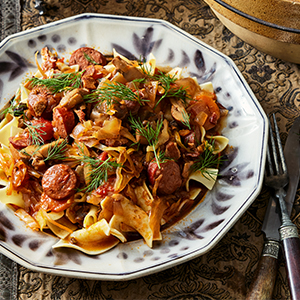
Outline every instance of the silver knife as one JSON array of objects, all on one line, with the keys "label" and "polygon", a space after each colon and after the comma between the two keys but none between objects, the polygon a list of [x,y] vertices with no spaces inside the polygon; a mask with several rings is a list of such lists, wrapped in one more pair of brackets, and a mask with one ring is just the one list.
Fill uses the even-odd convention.
[{"label": "silver knife", "polygon": [[[271,195],[268,205],[262,227],[262,230],[265,234],[265,241],[261,257],[255,274],[246,297],[247,300],[254,299],[272,299],[272,294],[276,279],[278,264],[278,257],[280,246],[280,240],[282,240],[279,233],[279,229],[281,226],[280,210],[277,201]],[[288,214],[290,215],[295,197],[299,180],[300,172],[300,144],[299,140],[300,134],[300,116],[294,122],[289,132],[284,151],[289,177],[289,183],[285,200],[286,201]],[[289,253],[284,253],[288,255],[287,260],[287,264],[289,259]],[[282,241],[285,249],[286,241]],[[293,277],[291,273],[288,277]],[[289,262],[293,264],[294,262]]]},{"label": "silver knife", "polygon": [[300,164],[300,144],[299,139],[300,135],[300,120],[298,116],[291,128],[285,145],[284,152],[289,178],[289,183],[285,199],[287,208],[281,207],[282,223],[279,230],[280,239],[281,239],[283,253],[285,258],[285,264],[287,273],[287,277],[289,284],[291,299],[296,300],[300,299],[300,241],[297,226],[290,221],[290,214],[299,182]]},{"label": "silver knife", "polygon": [[295,119],[295,120],[289,132],[288,138],[287,138],[284,149],[284,155],[286,160],[288,175],[289,173],[289,183],[285,200],[286,202],[288,214],[290,215],[292,210],[293,204],[299,181],[300,165],[300,149],[299,145],[300,131],[300,117]]}]

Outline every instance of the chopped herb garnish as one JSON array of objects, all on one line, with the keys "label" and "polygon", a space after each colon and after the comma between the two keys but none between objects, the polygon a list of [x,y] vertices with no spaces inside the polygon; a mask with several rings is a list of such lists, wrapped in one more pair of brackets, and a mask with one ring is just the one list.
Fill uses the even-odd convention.
[{"label": "chopped herb garnish", "polygon": [[20,103],[20,90],[18,90],[14,98],[10,101],[10,105],[4,109],[0,112],[0,116],[1,118],[7,116],[5,115],[9,113],[11,115],[15,116],[19,116],[23,114],[25,109],[27,109],[27,105],[24,103]]},{"label": "chopped herb garnish", "polygon": [[97,65],[97,62],[86,53],[83,51],[84,57],[91,63],[95,65]]},{"label": "chopped herb garnish", "polygon": [[88,193],[94,190],[95,190],[103,184],[108,181],[108,172],[111,172],[117,168],[122,166],[122,165],[114,161],[112,161],[110,157],[103,161],[98,159],[83,155],[81,161],[85,164],[89,165],[91,169],[91,171],[87,173],[87,178],[88,184],[84,189],[84,191]]},{"label": "chopped herb garnish", "polygon": [[160,170],[160,163],[155,147],[158,141],[159,134],[160,134],[163,123],[162,119],[157,120],[156,127],[157,128],[153,128],[148,121],[145,126],[142,123],[140,119],[133,118],[131,114],[128,119],[131,124],[132,129],[142,136],[146,139],[150,146],[152,146],[155,158],[157,162],[157,163]]},{"label": "chopped herb garnish", "polygon": [[63,160],[68,158],[64,155],[64,153],[67,149],[66,147],[68,143],[67,139],[64,139],[60,144],[58,139],[54,144],[49,144],[48,148],[48,152],[47,156],[44,160],[44,161],[55,160]]},{"label": "chopped herb garnish", "polygon": [[128,87],[121,83],[117,82],[113,83],[105,83],[105,85],[100,89],[98,89],[89,94],[84,96],[84,98],[85,102],[90,103],[97,102],[101,103],[105,102],[107,105],[108,109],[110,109],[112,105],[119,101],[116,99],[119,99],[125,101],[136,101],[141,104],[142,101],[146,101],[148,100],[143,100],[139,98],[139,93],[135,93]]},{"label": "chopped herb garnish", "polygon": [[184,121],[182,123],[190,130],[191,130],[190,119],[190,114],[187,113],[186,110],[183,110],[182,112],[182,116]]},{"label": "chopped herb garnish", "polygon": [[53,94],[61,92],[65,90],[73,89],[78,88],[81,86],[81,75],[82,75],[84,71],[80,72],[66,73],[57,74],[53,74],[52,78],[43,79],[34,77],[29,79],[29,80],[33,85],[34,86],[44,86],[48,88]]},{"label": "chopped herb garnish", "polygon": [[44,144],[44,140],[42,136],[48,134],[42,129],[45,125],[42,123],[36,124],[34,125],[30,123],[26,122],[24,122],[28,131],[30,139],[31,139],[32,145],[38,146],[42,146],[40,145]]},{"label": "chopped herb garnish", "polygon": [[80,190],[88,193],[93,191],[94,190],[95,190],[106,182],[108,181],[108,173],[111,172],[115,171],[118,167],[122,167],[123,165],[114,161],[113,161],[111,157],[109,157],[105,160],[101,160],[97,158],[91,157],[84,154],[84,150],[81,146],[77,144],[78,147],[81,153],[81,156],[80,161],[88,167],[89,167],[91,171],[87,173],[87,182],[88,182],[87,186]]},{"label": "chopped herb garnish", "polygon": [[184,101],[185,103],[187,95],[187,94],[185,89],[181,87],[177,88],[172,87],[177,79],[176,79],[175,75],[173,76],[168,75],[160,71],[159,74],[153,75],[153,79],[160,82],[164,90],[164,94],[161,97],[156,104],[156,107],[164,98],[169,97],[175,97],[180,99]]},{"label": "chopped herb garnish", "polygon": [[162,151],[160,151],[158,155],[158,159],[160,163],[164,163],[170,160],[175,160],[171,158],[167,156],[166,157],[166,153]]},{"label": "chopped herb garnish", "polygon": [[196,159],[190,169],[194,172],[199,171],[200,171],[203,176],[208,179],[214,179],[213,175],[217,174],[213,171],[208,170],[208,169],[213,168],[217,168],[222,161],[222,156],[219,154],[213,154],[215,148],[214,145],[214,140],[209,140],[211,141],[206,141],[204,145],[204,150],[202,154]]}]

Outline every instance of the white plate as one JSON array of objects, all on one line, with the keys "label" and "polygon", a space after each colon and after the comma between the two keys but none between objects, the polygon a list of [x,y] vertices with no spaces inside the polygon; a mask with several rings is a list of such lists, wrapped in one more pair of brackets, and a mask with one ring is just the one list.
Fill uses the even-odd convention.
[{"label": "white plate", "polygon": [[0,244],[0,251],[23,266],[41,272],[47,272],[60,275],[93,279],[110,280],[126,280],[136,278],[166,269],[194,258],[212,249],[224,235],[242,215],[259,194],[263,179],[268,122],[263,110],[241,74],[235,65],[229,58],[178,28],[165,21],[152,19],[94,14],[83,14],[19,33],[5,39],[0,45],[0,102],[2,107],[13,95],[20,83],[29,72],[35,73],[34,53],[46,46],[56,49],[60,56],[68,57],[72,51],[84,45],[95,47],[105,54],[111,53],[113,48],[125,56],[140,58],[154,52],[159,66],[184,67],[186,74],[197,77],[199,83],[212,81],[219,102],[230,111],[226,128],[222,131],[236,151],[226,162],[221,172],[222,177],[218,181],[212,192],[185,218],[164,232],[162,242],[156,243],[152,249],[148,248],[142,240],[121,244],[115,248],[99,256],[89,256],[75,250],[68,249],[52,250],[51,246],[56,243],[57,239],[26,229],[24,224],[15,217],[13,212],[0,203],[0,236],[4,237]]}]

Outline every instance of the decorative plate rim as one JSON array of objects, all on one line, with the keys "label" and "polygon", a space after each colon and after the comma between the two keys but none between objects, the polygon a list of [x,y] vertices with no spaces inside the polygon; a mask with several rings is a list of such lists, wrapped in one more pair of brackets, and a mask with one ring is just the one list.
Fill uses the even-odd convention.
[{"label": "decorative plate rim", "polygon": [[220,231],[208,243],[186,255],[177,257],[177,258],[167,262],[163,261],[155,266],[150,266],[126,273],[115,274],[97,273],[93,271],[83,271],[79,272],[75,270],[67,270],[62,267],[45,266],[31,262],[17,253],[7,247],[5,243],[0,242],[0,252],[27,268],[38,272],[42,272],[59,275],[81,278],[103,280],[130,280],[161,271],[162,271],[188,261],[204,254],[211,250],[228,231],[239,219],[238,215],[244,213],[253,202],[259,194],[262,187],[263,181],[262,175],[266,158],[266,150],[268,134],[267,125],[268,127],[268,120],[264,111],[238,68],[231,59],[224,54],[188,33],[167,21],[159,19],[125,16],[91,13],[84,13],[40,26],[8,36],[0,44],[0,51],[7,44],[21,37],[34,32],[38,32],[55,26],[85,19],[91,19],[96,18],[109,20],[141,22],[152,24],[162,25],[197,44],[218,56],[232,69],[238,78],[244,89],[248,94],[262,119],[263,132],[259,168],[259,174],[257,178],[255,187],[246,200],[238,208],[235,213],[231,215],[227,222],[223,223]]}]

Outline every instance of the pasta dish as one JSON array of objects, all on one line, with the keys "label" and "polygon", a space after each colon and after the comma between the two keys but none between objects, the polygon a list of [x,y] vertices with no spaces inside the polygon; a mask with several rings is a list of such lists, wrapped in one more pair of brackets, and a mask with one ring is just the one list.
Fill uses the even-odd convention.
[{"label": "pasta dish", "polygon": [[70,247],[92,255],[99,254],[110,249],[118,244],[142,237],[148,246],[152,247],[153,243],[162,239],[162,231],[182,218],[205,197],[207,190],[213,189],[224,152],[228,147],[228,139],[221,134],[223,121],[229,112],[219,103],[211,83],[199,85],[195,78],[185,77],[182,68],[161,68],[157,66],[155,57],[151,54],[148,59],[130,60],[114,51],[112,56],[105,56],[95,48],[81,47],[72,53],[69,60],[59,57],[56,52],[45,47],[41,51],[41,60],[36,56],[37,72],[23,81],[15,96],[2,113],[3,118],[0,124],[0,201],[12,208],[17,216],[31,229],[53,234],[60,239],[53,247]]}]

